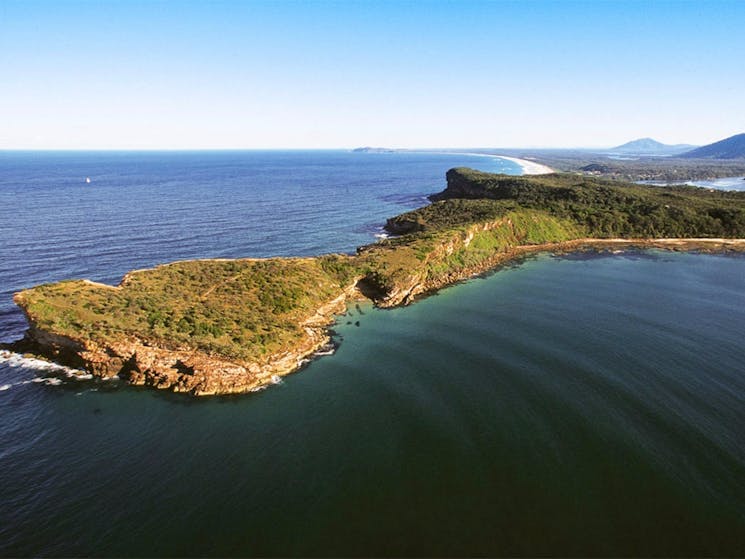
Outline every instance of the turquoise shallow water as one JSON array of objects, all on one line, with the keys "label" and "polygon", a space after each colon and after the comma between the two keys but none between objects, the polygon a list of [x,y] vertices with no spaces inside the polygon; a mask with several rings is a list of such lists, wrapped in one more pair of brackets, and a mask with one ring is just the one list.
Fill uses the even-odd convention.
[{"label": "turquoise shallow water", "polygon": [[536,258],[487,277],[449,288],[410,307],[383,311],[364,306],[339,319],[339,350],[266,391],[244,397],[196,400],[135,389],[82,385],[11,390],[4,395],[4,422],[16,427],[3,444],[2,463],[22,466],[22,472],[0,468],[1,517],[14,519],[0,527],[4,554],[99,555],[706,555],[743,555],[745,529],[745,351],[741,336],[745,322],[745,258],[657,252],[605,257]]},{"label": "turquoise shallow water", "polygon": [[[325,555],[745,555],[745,257],[629,251],[620,255],[538,256],[488,276],[453,286],[406,308],[382,311],[364,305],[341,318],[335,328],[339,349],[266,391],[239,397],[196,399],[103,383],[67,381],[57,387],[31,381],[49,374],[26,365],[0,365],[0,555],[208,556]],[[308,254],[316,250],[351,250],[358,239],[372,239],[384,216],[421,203],[422,195],[442,188],[442,175],[455,156],[359,157],[348,154],[281,153],[149,156],[39,156],[23,164],[5,159],[0,194],[13,211],[4,218],[2,293],[36,282],[76,275],[114,281],[127,269],[179,257]],[[7,299],[0,308],[3,336],[19,335],[23,324]],[[111,181],[86,197],[76,177],[83,173]],[[353,176],[357,196],[348,197],[344,177]],[[331,207],[336,217],[313,219]],[[86,210],[61,203],[72,197]],[[125,204],[144,196],[146,205]],[[331,229],[313,232],[320,222]]]}]

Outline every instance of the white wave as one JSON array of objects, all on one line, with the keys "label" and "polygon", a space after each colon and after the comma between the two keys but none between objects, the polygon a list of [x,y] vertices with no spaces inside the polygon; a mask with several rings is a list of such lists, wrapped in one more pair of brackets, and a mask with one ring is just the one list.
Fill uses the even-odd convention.
[{"label": "white wave", "polygon": [[54,377],[37,377],[33,379],[32,378],[31,382],[38,383],[43,383],[49,386],[57,386],[63,384],[62,378]]},{"label": "white wave", "polygon": [[0,391],[6,391],[10,389],[13,385],[9,384],[4,384],[0,386]]},{"label": "white wave", "polygon": [[70,377],[74,376],[87,375],[85,371],[64,366],[40,359],[32,357],[27,357],[23,355],[5,350],[0,350],[0,364],[4,364],[10,367],[17,368],[23,368],[60,374]]},{"label": "white wave", "polygon": [[272,383],[276,385],[276,384],[280,384],[283,382],[281,377],[278,375],[272,375],[271,380]]},{"label": "white wave", "polygon": [[389,238],[389,234],[387,233],[378,233],[374,234],[374,237],[381,239],[385,239]]}]

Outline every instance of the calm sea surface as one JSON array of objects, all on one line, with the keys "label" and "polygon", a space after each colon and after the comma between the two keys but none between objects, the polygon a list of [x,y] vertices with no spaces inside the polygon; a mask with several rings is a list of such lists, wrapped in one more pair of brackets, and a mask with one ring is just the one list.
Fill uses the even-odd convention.
[{"label": "calm sea surface", "polygon": [[[631,251],[618,255],[539,256],[490,275],[448,288],[407,308],[381,311],[365,305],[340,318],[336,330],[340,349],[264,392],[238,397],[196,399],[103,383],[68,381],[53,387],[47,372],[26,361],[0,361],[0,555],[599,555],[745,555],[745,257]],[[463,164],[491,171],[520,172],[513,164],[492,159],[428,154],[356,154],[339,152],[0,154],[0,337],[7,342],[23,334],[23,318],[9,300],[13,291],[41,282],[80,276],[115,283],[130,269],[182,258],[292,255],[351,250],[374,239],[386,217],[423,204],[426,194],[443,189],[446,169]]]}]

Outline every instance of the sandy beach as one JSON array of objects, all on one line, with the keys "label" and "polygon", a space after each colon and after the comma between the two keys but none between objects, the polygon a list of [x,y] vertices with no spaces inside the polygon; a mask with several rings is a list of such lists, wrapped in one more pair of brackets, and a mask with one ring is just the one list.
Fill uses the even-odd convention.
[{"label": "sandy beach", "polygon": [[555,171],[551,168],[545,165],[533,161],[500,155],[495,156],[500,158],[511,161],[521,166],[525,175],[537,175],[554,173]]},{"label": "sandy beach", "polygon": [[[522,169],[524,175],[533,175],[550,174],[555,172],[553,169],[545,165],[532,161],[524,159],[501,155],[484,153],[464,152],[461,155],[495,158],[508,160],[519,165]],[[461,154],[458,152],[443,151],[441,152],[419,152],[422,153]]]}]

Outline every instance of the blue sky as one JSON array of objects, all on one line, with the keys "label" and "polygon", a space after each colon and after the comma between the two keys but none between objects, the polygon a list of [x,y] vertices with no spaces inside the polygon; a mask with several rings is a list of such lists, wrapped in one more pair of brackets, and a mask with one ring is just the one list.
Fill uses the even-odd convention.
[{"label": "blue sky", "polygon": [[0,0],[0,149],[344,148],[365,145],[400,147],[539,147],[609,146],[647,135],[668,143],[707,143],[745,130],[745,1],[646,2],[496,2],[259,2],[239,1],[191,2],[161,1],[140,2]]}]

